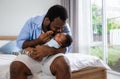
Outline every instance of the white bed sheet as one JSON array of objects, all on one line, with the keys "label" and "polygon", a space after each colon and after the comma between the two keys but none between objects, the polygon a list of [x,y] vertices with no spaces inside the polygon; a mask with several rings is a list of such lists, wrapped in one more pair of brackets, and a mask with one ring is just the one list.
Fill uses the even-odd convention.
[{"label": "white bed sheet", "polygon": [[0,54],[0,79],[9,79],[9,70],[10,64],[14,59],[16,56],[14,55],[4,54]]},{"label": "white bed sheet", "polygon": [[[111,68],[98,58],[94,56],[86,55],[78,53],[71,53],[64,55],[68,58],[70,62],[71,72],[74,71],[81,70],[79,69],[85,68],[90,66],[97,67],[95,66],[99,67],[97,66],[102,67],[106,67],[104,68],[109,69]],[[4,54],[0,54],[0,79],[9,79],[9,72],[8,74],[10,63],[12,62],[16,56],[14,55],[10,55],[6,54],[8,55]]]}]

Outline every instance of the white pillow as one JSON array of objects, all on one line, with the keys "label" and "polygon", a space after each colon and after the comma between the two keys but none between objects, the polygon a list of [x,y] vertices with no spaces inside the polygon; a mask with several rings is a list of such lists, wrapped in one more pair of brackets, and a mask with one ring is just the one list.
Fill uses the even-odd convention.
[{"label": "white pillow", "polygon": [[105,67],[106,69],[110,69],[110,67],[97,57],[95,56],[88,55],[77,53],[67,53],[69,54],[65,54],[65,55],[68,59],[70,63],[71,71],[75,71],[88,67],[92,67],[90,66],[94,67],[98,66],[97,67],[99,66],[100,67]]}]

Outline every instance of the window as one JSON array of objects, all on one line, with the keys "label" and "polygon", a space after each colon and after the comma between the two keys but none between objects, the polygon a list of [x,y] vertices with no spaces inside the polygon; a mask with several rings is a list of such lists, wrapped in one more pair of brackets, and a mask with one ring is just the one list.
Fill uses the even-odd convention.
[{"label": "window", "polygon": [[[120,0],[106,0],[105,4],[104,1],[105,0],[91,0],[91,10],[92,16],[91,14],[92,18],[91,17],[92,21],[92,32],[90,32],[91,34],[91,39],[90,54],[95,55],[101,58],[102,59],[107,61],[106,63],[115,71],[120,72],[120,67],[119,69],[120,63],[120,51],[119,53],[120,49],[120,5],[119,7],[120,3]],[[106,15],[102,15],[105,14],[101,12],[104,12],[105,10]]]}]

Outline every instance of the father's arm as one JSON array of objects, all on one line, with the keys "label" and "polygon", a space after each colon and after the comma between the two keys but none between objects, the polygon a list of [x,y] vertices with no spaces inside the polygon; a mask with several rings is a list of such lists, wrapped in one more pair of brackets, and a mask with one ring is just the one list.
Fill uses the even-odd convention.
[{"label": "father's arm", "polygon": [[29,54],[32,58],[38,61],[42,60],[43,57],[55,54],[61,53],[65,53],[66,52],[66,48],[62,48],[56,49],[58,48],[49,47],[44,45],[40,46],[42,45],[37,45],[39,46],[35,46],[37,47],[33,49],[35,50],[31,51],[33,52]]},{"label": "father's arm", "polygon": [[[53,32],[49,33],[48,32],[44,33],[39,36],[39,38],[32,40],[28,40],[24,41],[22,48],[24,49],[28,47],[34,47],[38,45],[41,45],[45,43],[51,39],[51,36]],[[49,30],[49,32],[50,32],[50,31]]]},{"label": "father's arm", "polygon": [[56,48],[43,45],[41,45],[43,46],[40,45],[36,46],[36,49],[39,51],[43,50],[41,51],[43,52],[47,55],[50,55],[60,53],[65,53],[66,52],[66,48]]}]

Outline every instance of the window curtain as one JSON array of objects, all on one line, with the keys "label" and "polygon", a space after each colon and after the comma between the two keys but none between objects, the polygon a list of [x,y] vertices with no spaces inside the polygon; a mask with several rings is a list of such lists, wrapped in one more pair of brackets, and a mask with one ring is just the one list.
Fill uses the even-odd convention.
[{"label": "window curtain", "polygon": [[79,42],[78,44],[79,40],[78,41],[79,37],[79,35],[78,31],[79,33],[78,24],[78,6],[77,8],[78,4],[78,0],[61,0],[61,5],[65,7],[67,9],[69,18],[68,17],[68,22],[70,26],[72,33],[73,43],[72,44],[72,48],[71,52],[75,53],[78,52],[79,52]]},{"label": "window curtain", "polygon": [[70,25],[70,18],[71,20],[70,15],[70,0],[61,0],[61,5],[65,7],[67,9],[68,15],[68,19],[67,21]]},{"label": "window curtain", "polygon": [[90,0],[61,0],[61,5],[63,5],[67,10],[69,15],[69,19],[68,20],[72,33],[73,42],[72,44],[72,48],[71,52],[76,53],[80,53],[89,54],[89,47],[90,33],[90,29],[91,25],[90,21],[91,17],[90,10],[91,10],[90,5]]}]

